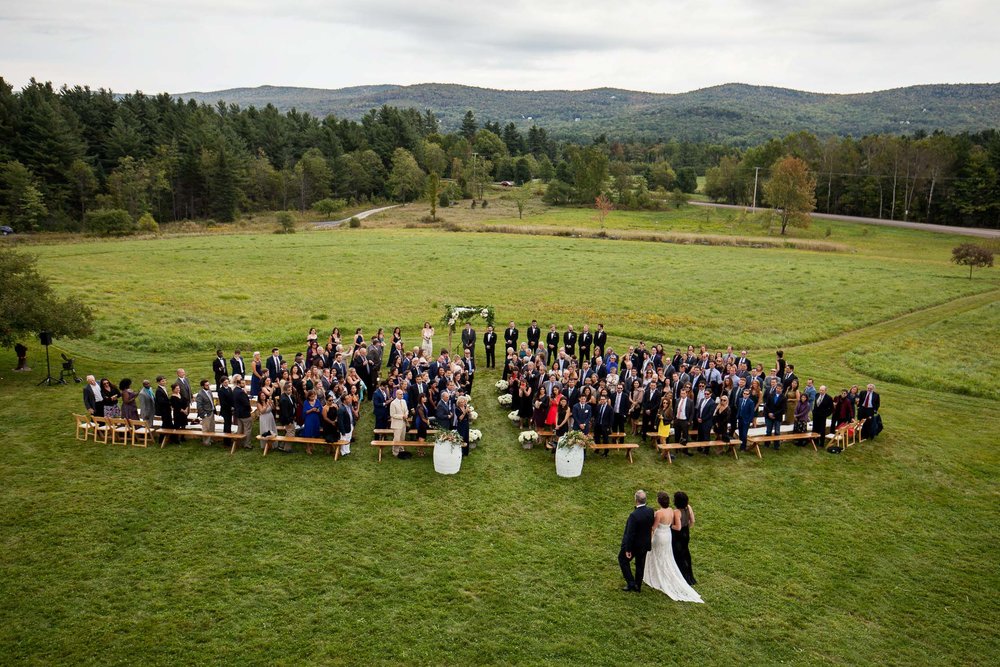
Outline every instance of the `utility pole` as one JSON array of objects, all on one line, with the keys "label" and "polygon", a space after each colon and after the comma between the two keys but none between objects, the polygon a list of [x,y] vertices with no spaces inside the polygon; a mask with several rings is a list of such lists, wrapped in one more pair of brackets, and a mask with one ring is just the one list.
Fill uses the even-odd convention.
[{"label": "utility pole", "polygon": [[478,159],[479,155],[476,151],[472,153],[473,163],[473,201],[476,197],[476,188],[480,189],[480,199],[481,197],[481,188],[478,188],[479,183],[478,174]]},{"label": "utility pole", "polygon": [[752,212],[755,212],[756,206],[756,199],[758,183],[758,178],[760,167],[755,167],[755,176],[753,196]]}]

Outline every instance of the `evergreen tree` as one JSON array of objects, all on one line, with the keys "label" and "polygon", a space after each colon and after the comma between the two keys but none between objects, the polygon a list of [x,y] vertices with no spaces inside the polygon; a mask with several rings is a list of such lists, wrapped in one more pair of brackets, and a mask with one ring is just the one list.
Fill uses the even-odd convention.
[{"label": "evergreen tree", "polygon": [[468,110],[464,116],[461,125],[460,133],[466,140],[471,141],[474,137],[478,128],[473,110]]}]

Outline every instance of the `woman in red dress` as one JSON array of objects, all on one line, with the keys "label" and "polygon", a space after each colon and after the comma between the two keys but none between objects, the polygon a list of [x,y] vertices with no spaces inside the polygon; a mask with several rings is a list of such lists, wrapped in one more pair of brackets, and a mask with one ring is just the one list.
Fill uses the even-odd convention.
[{"label": "woman in red dress", "polygon": [[546,425],[553,427],[557,424],[558,412],[558,407],[561,396],[561,392],[559,388],[553,389],[553,393],[549,403],[549,410],[545,421]]}]

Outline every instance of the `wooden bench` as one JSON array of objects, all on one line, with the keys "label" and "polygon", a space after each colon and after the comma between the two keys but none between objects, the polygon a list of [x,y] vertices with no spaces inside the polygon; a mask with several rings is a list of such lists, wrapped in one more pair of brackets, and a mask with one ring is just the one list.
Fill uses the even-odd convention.
[{"label": "wooden bench", "polygon": [[547,450],[553,449],[553,444],[552,442],[555,438],[555,434],[554,430],[536,430],[538,437],[540,443],[544,445]]},{"label": "wooden bench", "polygon": [[[372,429],[376,440],[387,440],[392,439],[394,433],[392,429]],[[406,433],[407,437],[410,437],[416,440],[417,430],[415,429],[408,429]],[[427,431],[427,436],[435,435],[438,433],[437,429],[429,429]]]},{"label": "wooden bench", "polygon": [[632,451],[639,448],[638,443],[628,443],[618,442],[620,443],[599,444],[595,443],[589,445],[590,449],[594,451],[624,450],[627,458],[630,464],[633,463]]},{"label": "wooden bench", "polygon": [[389,447],[414,448],[433,448],[436,442],[421,442],[408,440],[406,441],[382,440],[372,440],[371,445],[378,448],[378,461],[381,462],[384,448]]},{"label": "wooden bench", "polygon": [[816,441],[820,435],[814,432],[809,431],[802,433],[791,433],[776,435],[756,435],[748,437],[748,443],[753,443],[759,453],[759,444],[770,442],[781,442],[801,440],[807,440],[812,446],[815,452],[819,450],[816,446]]},{"label": "wooden bench", "polygon": [[281,442],[305,444],[307,453],[312,455],[312,445],[318,445],[330,448],[330,454],[334,457],[335,461],[339,459],[339,454],[341,446],[351,444],[347,441],[343,441],[339,440],[333,443],[329,443],[325,439],[319,438],[312,438],[293,436],[283,436],[277,435],[263,436],[256,437],[263,443],[263,455],[266,456],[274,442]]},{"label": "wooden bench", "polygon": [[207,432],[191,429],[170,429],[158,428],[154,430],[155,437],[161,438],[160,449],[164,448],[166,439],[161,436],[176,435],[186,438],[190,437],[201,438],[208,438],[228,440],[232,440],[232,445],[230,449],[230,454],[234,454],[237,444],[245,438],[245,434],[239,433]]},{"label": "wooden bench", "polygon": [[[738,438],[734,438],[727,442],[719,440],[701,441],[690,441],[685,444],[675,443],[660,443],[655,446],[662,456],[672,463],[671,452],[685,450],[716,447],[727,447],[738,461],[737,446],[741,444]],[[754,447],[759,458],[762,458],[757,444],[747,442]]]},{"label": "wooden bench", "polygon": [[[626,436],[626,433],[622,432],[609,433],[609,439],[612,444],[624,444],[624,440]],[[638,445],[635,446],[638,447]]]}]

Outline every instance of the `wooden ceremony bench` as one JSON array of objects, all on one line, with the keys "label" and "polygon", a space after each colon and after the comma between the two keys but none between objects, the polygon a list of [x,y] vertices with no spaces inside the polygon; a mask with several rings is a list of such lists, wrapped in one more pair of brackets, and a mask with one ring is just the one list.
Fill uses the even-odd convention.
[{"label": "wooden ceremony bench", "polygon": [[624,450],[629,463],[632,464],[633,460],[632,451],[639,448],[638,443],[625,443],[620,443],[600,444],[594,443],[589,445],[590,449],[594,451]]},{"label": "wooden ceremony bench", "polygon": [[[671,452],[685,450],[716,447],[726,447],[733,454],[734,458],[738,460],[737,447],[741,443],[737,437],[726,442],[721,440],[699,441],[690,441],[685,444],[675,443],[661,443],[656,445],[657,449],[660,453],[662,458],[666,458],[672,464]],[[748,441],[748,444],[754,447],[759,458],[762,458],[757,444]]]},{"label": "wooden ceremony bench", "polygon": [[421,442],[409,440],[404,441],[384,440],[372,440],[371,445],[378,448],[378,461],[381,462],[382,458],[383,450],[387,447],[418,448],[433,448],[436,442]]},{"label": "wooden ceremony bench", "polygon": [[263,455],[266,456],[274,442],[281,442],[305,444],[307,453],[312,455],[312,445],[318,445],[330,448],[330,454],[334,457],[335,461],[339,459],[339,454],[341,446],[351,444],[347,441],[339,440],[333,443],[329,443],[325,439],[319,438],[311,438],[295,436],[287,436],[275,435],[265,436],[263,435],[256,438],[263,443]]},{"label": "wooden ceremony bench", "polygon": [[[385,440],[392,439],[394,434],[392,429],[372,429],[376,440]],[[406,437],[415,439],[417,434],[417,430],[412,428],[407,430]],[[426,431],[428,436],[436,435],[438,431],[430,428]]]},{"label": "wooden ceremony bench", "polygon": [[211,438],[216,439],[231,440],[232,444],[230,450],[230,454],[234,454],[238,443],[244,439],[245,434],[240,433],[208,432],[192,429],[170,429],[158,428],[154,430],[155,437],[162,439],[160,445],[161,450],[165,445],[165,440],[161,436],[172,435],[176,435],[186,438]]},{"label": "wooden ceremony bench", "polygon": [[614,432],[609,434],[609,439],[612,444],[624,444],[624,440],[627,434],[623,432]]},{"label": "wooden ceremony bench", "polygon": [[756,435],[748,437],[748,443],[752,443],[759,449],[759,444],[770,442],[781,442],[801,440],[807,440],[812,446],[815,452],[819,450],[816,446],[816,441],[819,437],[819,434],[812,432],[806,432],[802,433],[791,433],[767,436],[768,435]]},{"label": "wooden ceremony bench", "polygon": [[539,442],[548,450],[550,450],[554,448],[553,440],[555,439],[555,434],[554,430],[536,430]]}]

